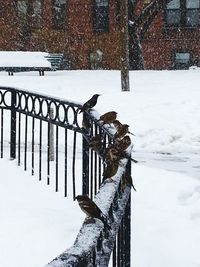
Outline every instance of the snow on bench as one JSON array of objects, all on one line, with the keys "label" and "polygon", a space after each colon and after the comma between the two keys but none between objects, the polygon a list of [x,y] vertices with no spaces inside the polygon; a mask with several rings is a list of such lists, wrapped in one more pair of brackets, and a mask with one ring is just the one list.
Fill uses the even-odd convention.
[{"label": "snow on bench", "polygon": [[39,71],[39,74],[43,76],[44,75],[44,71],[51,70],[52,70],[52,66],[50,61],[48,59],[50,56],[50,54],[45,52],[40,52],[10,51],[1,51],[0,54],[0,71],[7,71],[9,75],[13,75],[14,72],[31,71]]}]

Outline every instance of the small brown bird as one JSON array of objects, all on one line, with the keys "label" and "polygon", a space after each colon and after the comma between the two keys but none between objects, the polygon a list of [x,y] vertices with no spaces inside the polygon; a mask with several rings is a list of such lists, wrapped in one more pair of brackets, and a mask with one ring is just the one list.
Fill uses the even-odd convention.
[{"label": "small brown bird", "polygon": [[119,145],[119,148],[116,143],[115,143],[106,148],[106,150],[104,156],[104,161],[109,165],[114,163],[118,164],[121,159],[129,159],[135,163],[137,163],[137,160],[133,159],[125,149],[124,151],[122,146],[122,149]]},{"label": "small brown bird", "polygon": [[96,218],[101,220],[103,223],[105,228],[109,229],[111,228],[109,224],[108,223],[107,218],[102,212],[96,204],[86,195],[78,195],[75,199],[77,200],[80,207],[83,212],[88,216],[92,218]]},{"label": "small brown bird", "polygon": [[97,102],[98,97],[101,95],[98,94],[94,94],[96,95],[93,95],[91,99],[90,99],[86,102],[83,104],[82,109],[81,107],[79,113],[84,112],[82,111],[87,111],[95,106]]},{"label": "small brown bird", "polygon": [[101,135],[97,135],[93,137],[92,137],[89,142],[89,147],[94,150],[97,151],[101,150],[103,143],[103,141]]},{"label": "small brown bird", "polygon": [[114,126],[116,129],[117,131],[122,125],[119,120],[114,120],[113,122]]},{"label": "small brown bird", "polygon": [[115,162],[119,162],[119,152],[117,148],[116,144],[112,144],[108,146],[105,151],[104,155],[104,159],[107,164]]},{"label": "small brown bird", "polygon": [[123,184],[133,188],[134,190],[135,192],[136,190],[135,186],[134,188],[132,177],[129,175],[124,174],[122,177],[122,182]]},{"label": "small brown bird", "polygon": [[131,144],[131,140],[129,136],[128,135],[126,136],[122,139],[120,140],[116,140],[116,144],[118,148],[118,149],[123,151],[127,149]]},{"label": "small brown bird", "polygon": [[120,139],[124,137],[127,133],[134,135],[135,134],[132,134],[129,130],[129,125],[125,124],[120,125],[122,126],[118,126],[117,132],[114,134],[114,139]]},{"label": "small brown bird", "polygon": [[110,124],[114,122],[115,121],[117,116],[117,112],[113,111],[111,111],[106,113],[102,115],[101,115],[98,121],[102,121],[102,125],[106,124]]},{"label": "small brown bird", "polygon": [[118,162],[110,162],[105,168],[103,174],[103,180],[104,182],[107,178],[111,178],[112,177],[117,173],[119,165],[118,166]]},{"label": "small brown bird", "polygon": [[87,130],[87,129],[91,128],[92,124],[90,120],[87,120],[83,118],[82,123],[82,128]]}]

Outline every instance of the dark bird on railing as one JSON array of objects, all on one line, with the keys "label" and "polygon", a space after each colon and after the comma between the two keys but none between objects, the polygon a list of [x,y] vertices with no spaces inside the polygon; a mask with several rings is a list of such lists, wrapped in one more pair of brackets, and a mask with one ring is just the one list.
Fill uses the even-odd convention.
[{"label": "dark bird on railing", "polygon": [[103,141],[101,135],[98,135],[94,136],[90,139],[89,144],[89,148],[90,148],[96,151],[100,151],[101,150],[103,145]]},{"label": "dark bird on railing", "polygon": [[112,177],[117,173],[119,165],[118,162],[109,162],[105,168],[103,174],[103,180],[104,182],[107,178],[111,178]]},{"label": "dark bird on railing", "polygon": [[97,102],[98,97],[101,95],[98,94],[94,94],[96,95],[93,95],[91,99],[90,99],[86,102],[83,104],[82,109],[81,107],[79,113],[84,112],[82,111],[87,111],[95,106]]},{"label": "dark bird on railing", "polygon": [[75,199],[77,200],[80,207],[83,212],[88,216],[92,218],[96,218],[101,220],[103,222],[105,229],[109,229],[111,228],[109,224],[108,223],[107,218],[102,212],[98,206],[86,195],[78,195]]},{"label": "dark bird on railing", "polygon": [[98,121],[102,121],[102,125],[106,124],[110,124],[114,122],[115,121],[117,116],[117,112],[113,111],[111,111],[106,113],[102,115],[101,115]]}]

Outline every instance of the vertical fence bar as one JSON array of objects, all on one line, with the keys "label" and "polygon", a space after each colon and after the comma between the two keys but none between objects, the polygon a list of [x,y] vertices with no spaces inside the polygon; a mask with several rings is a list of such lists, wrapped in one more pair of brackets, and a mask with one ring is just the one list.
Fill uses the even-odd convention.
[{"label": "vertical fence bar", "polygon": [[115,239],[114,245],[112,259],[112,267],[116,267],[116,255],[117,257],[116,252],[116,241]]},{"label": "vertical fence bar", "polygon": [[[54,161],[54,125],[51,123],[49,123],[49,159],[50,161]],[[52,118],[53,120],[54,115],[54,111],[53,108],[50,107],[49,109],[50,115],[49,114],[51,120]]]},{"label": "vertical fence bar", "polygon": [[31,174],[34,175],[34,146],[35,132],[35,119],[33,116],[32,121],[32,153],[31,151],[32,157],[32,163]]},{"label": "vertical fence bar", "polygon": [[48,141],[46,142],[48,142],[47,147],[47,185],[51,184],[50,183],[50,124],[48,121],[48,128],[47,137]]},{"label": "vertical fence bar", "polygon": [[11,159],[15,159],[16,157],[16,111],[15,107],[16,103],[16,92],[12,91],[11,94],[11,124],[10,128],[11,126],[10,137],[10,157]]},{"label": "vertical fence bar", "polygon": [[75,165],[76,149],[76,141],[77,133],[78,132],[74,131],[74,136],[73,149],[73,153],[72,168],[72,174],[73,190],[73,198],[75,202],[76,193],[76,190],[75,185],[76,187],[75,182]]},{"label": "vertical fence bar", "polygon": [[[126,205],[124,218],[125,230],[125,263],[125,267],[127,267],[131,266],[131,252],[130,254],[131,248],[131,195],[130,193],[128,201]],[[126,167],[126,174],[130,176],[131,176],[131,160],[129,160]]]},{"label": "vertical fence bar", "polygon": [[[93,189],[94,191],[93,186],[94,183],[93,179],[94,163],[93,158],[94,152],[91,148],[90,153],[90,181],[89,179],[90,187],[90,198],[93,199]],[[94,125],[92,123],[91,133],[91,135],[92,137],[94,133],[93,129]]]},{"label": "vertical fence bar", "polygon": [[93,199],[93,152],[94,154],[93,150],[90,150],[90,198]]},{"label": "vertical fence bar", "polygon": [[[95,151],[94,156],[94,195],[96,195],[97,191],[97,154]],[[98,133],[98,131],[96,123],[95,126],[95,137]]]},{"label": "vertical fence bar", "polygon": [[59,131],[58,133],[58,127],[56,124],[56,181],[55,190],[57,193],[58,189],[58,137],[59,139],[58,135]]},{"label": "vertical fence bar", "polygon": [[121,238],[120,242],[121,250],[121,266],[124,267],[125,265],[125,226],[126,228],[124,217],[122,219],[121,226],[122,224],[121,231]]},{"label": "vertical fence bar", "polygon": [[121,248],[120,244],[121,238],[121,226],[120,226],[117,236],[117,267],[121,267]]},{"label": "vertical fence bar", "polygon": [[94,193],[96,196],[97,190],[97,154],[95,151],[94,165]]},{"label": "vertical fence bar", "polygon": [[100,156],[98,159],[98,187],[99,189],[101,185],[102,175],[102,164]]},{"label": "vertical fence bar", "polygon": [[3,158],[3,132],[4,118],[3,109],[1,109],[1,158]]},{"label": "vertical fence bar", "polygon": [[65,164],[64,177],[64,196],[67,197],[67,161],[68,163],[67,158],[68,154],[67,145],[67,137],[68,139],[67,134],[67,128],[65,128],[65,161],[64,166]]},{"label": "vertical fence bar", "polygon": [[[82,144],[82,164],[83,168],[82,179],[82,194],[84,195],[89,194],[89,146],[88,142],[86,138],[83,133]],[[83,116],[83,121],[86,121],[84,122],[89,123],[89,121],[86,113],[84,111]]]},{"label": "vertical fence bar", "polygon": [[39,133],[39,181],[41,181],[42,177],[42,120],[40,120]]},{"label": "vertical fence bar", "polygon": [[20,166],[21,160],[21,113],[18,113],[18,166]]},{"label": "vertical fence bar", "polygon": [[27,170],[27,139],[28,125],[28,117],[29,116],[25,115],[25,141],[24,156],[24,170]]},{"label": "vertical fence bar", "polygon": [[124,219],[125,223],[125,267],[127,267],[131,266],[131,252],[130,254],[131,248],[131,195],[130,193],[129,199],[126,206]]}]

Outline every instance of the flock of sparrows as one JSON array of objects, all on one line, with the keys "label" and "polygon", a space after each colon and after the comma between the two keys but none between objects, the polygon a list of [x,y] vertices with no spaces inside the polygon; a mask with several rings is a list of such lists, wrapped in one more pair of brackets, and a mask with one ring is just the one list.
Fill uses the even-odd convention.
[{"label": "flock of sparrows", "polygon": [[[126,158],[130,159],[135,162],[137,162],[136,160],[132,159],[127,150],[131,144],[131,140],[128,134],[133,134],[129,132],[129,125],[120,123],[117,119],[117,112],[111,111],[100,116],[98,121],[102,126],[106,124],[115,126],[116,131],[113,138],[114,142],[107,147],[103,152],[103,159],[106,166],[103,173],[103,181],[109,178],[111,179],[117,172],[119,165],[120,160]],[[105,229],[110,229],[110,225],[108,223],[107,218],[102,212],[96,204],[86,195],[78,195],[76,198],[81,209],[88,217],[100,219],[103,222]],[[89,147],[97,152],[102,151],[104,142],[100,133],[90,139],[89,143]],[[85,102],[79,112],[88,111],[96,105],[99,94],[95,94],[92,98]],[[122,177],[121,184],[125,187],[126,185],[132,187],[136,191],[132,181],[132,177],[125,174]]]}]

